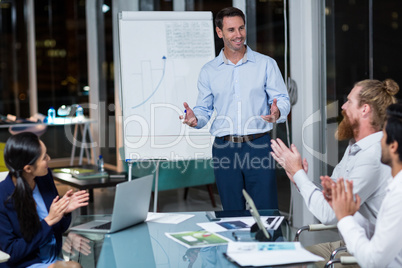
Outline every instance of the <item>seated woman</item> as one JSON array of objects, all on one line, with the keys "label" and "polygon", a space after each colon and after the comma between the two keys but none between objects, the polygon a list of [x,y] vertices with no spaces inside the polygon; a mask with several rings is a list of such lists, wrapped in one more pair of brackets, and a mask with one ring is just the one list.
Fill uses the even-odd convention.
[{"label": "seated woman", "polygon": [[10,172],[5,180],[0,183],[0,249],[10,255],[9,262],[1,263],[0,267],[52,267],[71,264],[60,262],[58,257],[62,244],[62,235],[68,228],[71,223],[71,211],[88,204],[89,194],[84,191],[80,191],[73,193],[71,189],[60,199],[47,163],[51,160],[47,153],[45,144],[34,134],[27,132],[11,136],[7,141],[4,152],[5,163]]}]

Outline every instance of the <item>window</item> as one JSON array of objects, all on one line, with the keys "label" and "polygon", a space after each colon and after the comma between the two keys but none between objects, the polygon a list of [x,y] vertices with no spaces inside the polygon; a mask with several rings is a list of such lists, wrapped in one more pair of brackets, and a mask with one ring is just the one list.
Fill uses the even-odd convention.
[{"label": "window", "polygon": [[27,29],[26,20],[24,16],[24,1],[10,1],[0,1],[0,91],[0,115],[14,114],[18,117],[29,117],[29,92],[28,87],[29,83],[27,57],[28,59],[27,38]]},{"label": "window", "polygon": [[37,76],[38,100],[38,112],[46,114],[49,107],[52,106],[56,109],[62,105],[69,105],[88,102],[88,91],[86,91],[88,84],[88,78],[86,28],[85,13],[85,0],[61,1],[35,0],[35,28]]},{"label": "window", "polygon": [[[402,87],[402,75],[398,64],[402,61],[402,54],[400,47],[402,40],[402,24],[401,20],[402,12],[402,2],[390,0],[367,0],[363,1],[347,0],[326,0],[326,25],[327,89],[327,103],[338,102],[338,110],[340,114],[341,108],[354,84],[360,80],[372,78],[382,81],[388,78],[394,79]],[[347,141],[338,143],[338,160],[341,159],[347,146]],[[398,91],[397,98],[402,98],[402,92]],[[340,115],[337,120],[338,122],[342,119]]]}]

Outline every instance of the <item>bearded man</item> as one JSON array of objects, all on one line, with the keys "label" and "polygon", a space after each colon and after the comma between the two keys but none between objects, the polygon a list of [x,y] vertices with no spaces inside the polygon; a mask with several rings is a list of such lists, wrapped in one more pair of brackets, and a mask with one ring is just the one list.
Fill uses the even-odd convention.
[{"label": "bearded man", "polygon": [[[359,212],[374,225],[387,187],[387,180],[390,176],[391,172],[389,167],[381,163],[381,148],[382,128],[386,119],[386,108],[391,104],[397,102],[394,96],[399,90],[399,86],[391,78],[382,82],[377,80],[364,80],[355,84],[342,107],[343,119],[338,128],[336,135],[338,140],[349,140],[349,144],[341,161],[335,168],[331,177],[325,176],[320,177],[323,189],[319,189],[307,176],[307,163],[305,159],[303,161],[296,147],[292,144],[290,149],[279,139],[270,141],[274,159],[285,169],[291,181],[296,185],[308,208],[319,221],[324,224],[333,224],[337,222],[336,216],[331,207],[331,183],[341,177],[353,182],[353,189],[361,198],[361,204]],[[307,248],[312,252],[323,257],[328,260],[332,251],[337,248],[344,245],[343,241],[320,244]],[[326,262],[317,263],[317,267],[323,267]]]}]

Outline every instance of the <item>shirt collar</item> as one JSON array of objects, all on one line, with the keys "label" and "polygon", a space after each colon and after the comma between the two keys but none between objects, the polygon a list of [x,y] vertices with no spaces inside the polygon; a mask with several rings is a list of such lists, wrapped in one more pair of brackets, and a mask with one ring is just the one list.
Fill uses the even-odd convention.
[{"label": "shirt collar", "polygon": [[[246,63],[248,61],[254,61],[254,57],[253,52],[248,46],[246,46],[246,50],[244,55],[241,61],[242,64]],[[220,53],[219,56],[221,59],[218,65],[225,64],[229,64],[229,60],[226,57],[224,53],[224,48],[222,48]]]},{"label": "shirt collar", "polygon": [[387,191],[398,188],[398,187],[402,187],[402,170],[398,172],[398,173],[395,177],[391,178],[387,187]]},{"label": "shirt collar", "polygon": [[383,135],[382,131],[381,131],[374,133],[362,139],[357,142],[356,143],[353,138],[351,141],[350,139],[349,144],[351,150],[353,147],[356,147],[360,149],[360,150],[364,150],[368,148],[372,145],[380,141]]}]

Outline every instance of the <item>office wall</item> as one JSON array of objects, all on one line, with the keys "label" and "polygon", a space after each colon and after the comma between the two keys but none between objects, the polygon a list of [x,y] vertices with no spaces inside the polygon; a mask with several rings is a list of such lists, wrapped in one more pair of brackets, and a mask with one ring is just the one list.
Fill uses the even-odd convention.
[{"label": "office wall", "polygon": [[[298,87],[298,100],[292,109],[292,141],[297,147],[302,156],[306,158],[309,164],[308,176],[312,181],[319,182],[319,176],[323,173],[321,162],[322,158],[323,138],[323,123],[320,118],[326,118],[325,111],[325,107],[321,107],[323,102],[322,89],[320,88],[325,87],[325,75],[323,65],[325,60],[322,34],[323,30],[322,19],[322,11],[324,10],[319,1],[311,0],[289,0],[289,8],[290,76],[294,79]],[[316,221],[312,214],[308,210],[303,199],[294,186],[292,187],[293,205],[293,225],[297,227],[312,223]]]}]

